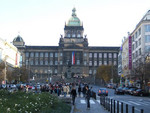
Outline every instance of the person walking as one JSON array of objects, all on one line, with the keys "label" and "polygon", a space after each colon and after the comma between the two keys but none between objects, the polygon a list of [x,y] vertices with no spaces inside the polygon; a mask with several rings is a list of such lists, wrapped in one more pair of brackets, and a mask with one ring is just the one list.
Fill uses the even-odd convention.
[{"label": "person walking", "polygon": [[75,99],[77,94],[76,91],[75,87],[73,87],[71,91],[72,99],[73,106],[75,103]]},{"label": "person walking", "polygon": [[87,105],[87,109],[90,109],[90,100],[91,92],[88,85],[87,87],[86,85],[86,93]]},{"label": "person walking", "polygon": [[79,85],[78,90],[79,98],[81,94],[81,85]]}]

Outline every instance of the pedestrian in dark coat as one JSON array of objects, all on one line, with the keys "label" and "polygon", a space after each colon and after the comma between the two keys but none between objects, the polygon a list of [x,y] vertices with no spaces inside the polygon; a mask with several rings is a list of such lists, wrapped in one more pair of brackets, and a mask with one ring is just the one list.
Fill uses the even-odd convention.
[{"label": "pedestrian in dark coat", "polygon": [[71,91],[72,98],[73,106],[75,103],[75,99],[77,94],[76,91],[75,87],[73,87]]},{"label": "pedestrian in dark coat", "polygon": [[81,90],[81,86],[79,84],[78,91],[79,96],[80,98]]},{"label": "pedestrian in dark coat", "polygon": [[88,86],[86,86],[86,93],[87,105],[87,109],[90,109],[90,100],[91,92]]},{"label": "pedestrian in dark coat", "polygon": [[83,97],[85,97],[86,91],[86,85],[84,85],[82,92],[83,90]]}]

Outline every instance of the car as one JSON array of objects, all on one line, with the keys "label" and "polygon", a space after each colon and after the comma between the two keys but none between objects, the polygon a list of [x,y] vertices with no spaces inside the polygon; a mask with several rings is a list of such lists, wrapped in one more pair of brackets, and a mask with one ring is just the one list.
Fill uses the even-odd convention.
[{"label": "car", "polygon": [[113,84],[109,83],[108,85],[107,83],[107,88],[113,88]]},{"label": "car", "polygon": [[148,96],[148,94],[145,90],[141,89],[137,89],[136,91],[133,91],[133,95],[136,96]]},{"label": "car", "polygon": [[115,94],[124,94],[123,87],[119,87],[115,90]]},{"label": "car", "polygon": [[124,94],[127,94],[129,89],[128,87],[124,87],[123,90]]},{"label": "car", "polygon": [[108,92],[107,88],[100,88],[98,91],[98,96],[108,96]]},{"label": "car", "polygon": [[136,88],[130,88],[128,91],[129,94],[132,95],[134,94],[132,93],[138,89]]}]

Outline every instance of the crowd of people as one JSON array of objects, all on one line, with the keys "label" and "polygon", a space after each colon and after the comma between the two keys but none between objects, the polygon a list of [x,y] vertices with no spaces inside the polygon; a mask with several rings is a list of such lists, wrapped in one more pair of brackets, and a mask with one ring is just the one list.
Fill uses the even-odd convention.
[{"label": "crowd of people", "polygon": [[[90,109],[90,98],[92,95],[92,87],[89,88],[89,85],[84,83],[78,83],[80,84],[74,83],[64,83],[58,82],[60,83],[51,84],[53,83],[45,84],[39,84],[34,85],[34,89],[33,86],[31,89],[30,85],[20,85],[18,88],[18,90],[27,92],[31,91],[36,93],[41,92],[49,92],[50,94],[54,94],[58,96],[60,96],[60,95],[65,97],[67,96],[72,97],[72,104],[75,105],[75,100],[77,96],[80,98],[84,98],[87,100],[87,109]],[[81,97],[81,93],[83,96]]]}]

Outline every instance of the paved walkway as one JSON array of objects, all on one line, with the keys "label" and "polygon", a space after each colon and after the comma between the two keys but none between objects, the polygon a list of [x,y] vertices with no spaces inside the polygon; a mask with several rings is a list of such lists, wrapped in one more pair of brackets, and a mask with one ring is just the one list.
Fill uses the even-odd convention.
[{"label": "paved walkway", "polygon": [[73,113],[111,113],[106,110],[104,109],[106,108],[102,108],[104,107],[100,105],[100,100],[98,100],[100,99],[96,100],[92,98],[90,100],[90,109],[87,109],[87,103],[85,99],[86,98],[81,97],[77,97],[75,103]]}]

